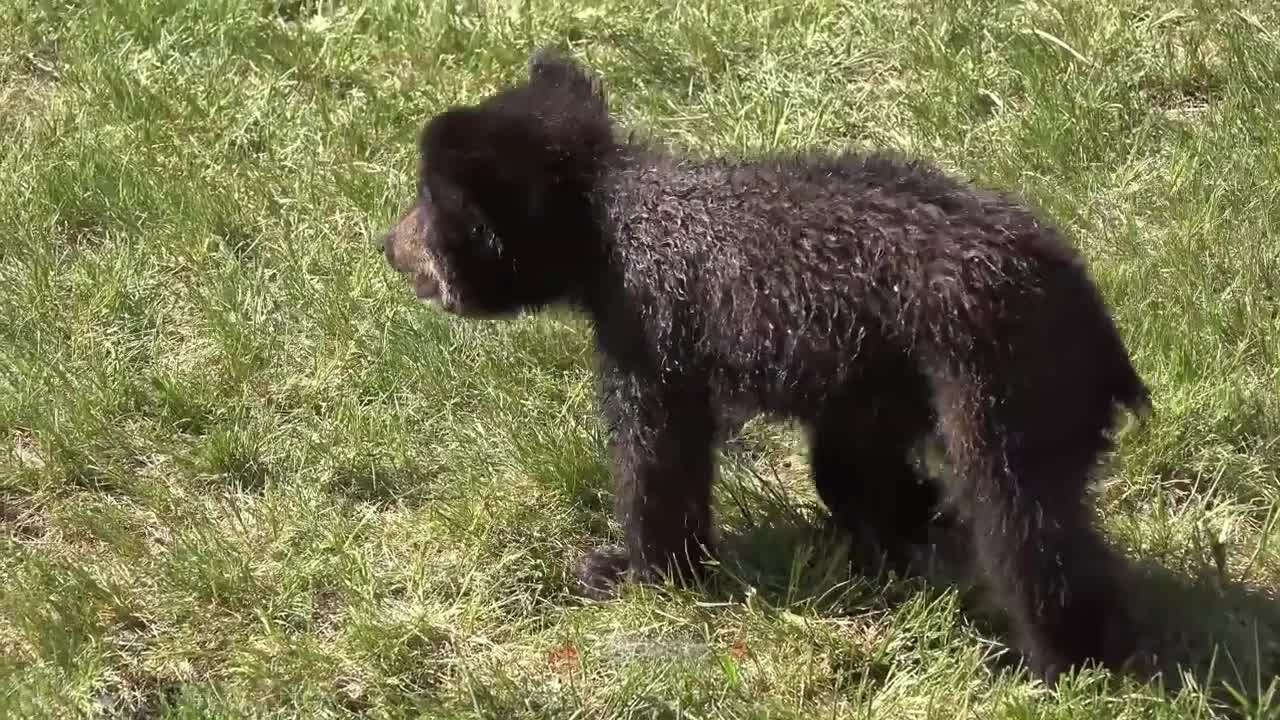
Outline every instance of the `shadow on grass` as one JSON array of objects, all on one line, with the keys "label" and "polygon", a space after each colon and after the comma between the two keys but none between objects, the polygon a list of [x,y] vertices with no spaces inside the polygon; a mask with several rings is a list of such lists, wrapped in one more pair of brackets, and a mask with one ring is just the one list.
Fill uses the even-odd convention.
[{"label": "shadow on grass", "polygon": [[[931,550],[921,552],[919,568],[904,578],[849,554],[847,542],[830,530],[821,511],[813,514],[783,503],[769,501],[746,528],[726,533],[720,540],[720,568],[700,590],[715,601],[740,601],[747,590],[772,607],[806,606],[831,615],[899,606],[922,590],[935,595],[957,590],[964,614],[983,636],[999,640],[1011,650],[993,655],[987,664],[995,672],[1017,668],[1021,660],[1003,612],[986,598],[962,536],[963,528],[937,529]],[[1280,600],[1265,589],[1224,580],[1211,571],[1191,576],[1142,559],[1128,562],[1126,569],[1140,655],[1129,678],[1140,683],[1150,683],[1172,696],[1184,689],[1206,692],[1229,717],[1256,717],[1274,709],[1280,682]]]},{"label": "shadow on grass", "polygon": [[1275,684],[1280,671],[1280,600],[1267,590],[1240,583],[1223,580],[1214,573],[1203,572],[1191,577],[1150,561],[1130,562],[1131,597],[1138,619],[1141,647],[1155,656],[1154,668],[1169,689],[1176,690],[1190,683],[1208,689],[1228,703],[1252,714],[1261,708],[1248,705],[1280,690]]}]

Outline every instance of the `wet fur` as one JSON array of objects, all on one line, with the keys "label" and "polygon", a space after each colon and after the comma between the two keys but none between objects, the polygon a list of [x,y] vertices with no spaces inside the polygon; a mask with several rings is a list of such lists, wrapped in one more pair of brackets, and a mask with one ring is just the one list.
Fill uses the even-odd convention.
[{"label": "wet fur", "polygon": [[1118,667],[1133,648],[1113,556],[1094,526],[1085,491],[1093,468],[1108,448],[1117,406],[1148,412],[1149,396],[1081,259],[1050,225],[1012,196],[974,187],[919,161],[886,154],[837,153],[698,160],[618,138],[598,79],[556,53],[540,52],[530,62],[528,81],[432,118],[422,134],[419,196],[384,244],[390,263],[412,280],[418,295],[460,315],[497,318],[565,302],[591,317],[599,350],[602,411],[607,421],[624,548],[603,548],[583,560],[581,576],[590,593],[605,597],[625,574],[640,580],[694,576],[714,550],[710,501],[716,446],[726,419],[757,413],[799,419],[809,430],[817,492],[848,531],[873,538],[891,555],[922,539],[938,495],[933,484],[921,485],[908,458],[923,437],[939,437],[955,473],[948,494],[968,519],[976,557],[1020,630],[1034,670],[1047,679],[1086,660]]}]

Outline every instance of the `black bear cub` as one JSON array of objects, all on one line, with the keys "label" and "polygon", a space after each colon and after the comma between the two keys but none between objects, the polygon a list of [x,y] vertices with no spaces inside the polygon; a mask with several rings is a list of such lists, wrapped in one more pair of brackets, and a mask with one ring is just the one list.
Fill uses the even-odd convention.
[{"label": "black bear cub", "polygon": [[563,55],[541,50],[530,59],[528,79],[472,105],[453,107],[429,120],[421,137],[419,186],[413,206],[383,241],[386,257],[422,298],[460,316],[496,319],[562,302],[587,313],[594,327],[624,548],[601,548],[585,559],[579,576],[591,593],[606,597],[621,578],[691,577],[714,551],[710,503],[717,439],[727,416],[746,412],[797,419],[808,429],[816,490],[837,521],[852,533],[875,538],[889,555],[917,539],[931,516],[933,493],[920,491],[910,452],[923,438],[939,437],[953,472],[945,490],[965,518],[979,564],[1020,631],[1033,671],[1048,680],[1089,660],[1118,669],[1134,648],[1114,557],[1095,528],[1085,490],[1095,465],[1109,448],[1118,410],[1150,411],[1149,395],[1082,260],[1051,225],[1009,195],[972,187],[924,163],[887,154],[817,153],[746,159],[692,159],[624,139],[614,129],[599,79]]}]

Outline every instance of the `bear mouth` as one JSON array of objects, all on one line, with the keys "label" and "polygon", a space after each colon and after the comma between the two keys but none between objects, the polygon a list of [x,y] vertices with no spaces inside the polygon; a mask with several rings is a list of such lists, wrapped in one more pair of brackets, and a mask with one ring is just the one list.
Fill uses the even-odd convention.
[{"label": "bear mouth", "polygon": [[459,303],[453,293],[447,291],[444,285],[430,272],[418,272],[412,274],[411,283],[416,298],[422,303],[453,315],[468,317],[475,315],[466,305]]},{"label": "bear mouth", "polygon": [[447,293],[441,283],[431,273],[414,273],[411,282],[415,296],[422,303],[451,314],[465,315],[454,301],[451,294]]},{"label": "bear mouth", "polygon": [[430,273],[414,273],[411,280],[411,284],[416,297],[421,300],[437,304],[441,304],[441,288],[439,283]]}]

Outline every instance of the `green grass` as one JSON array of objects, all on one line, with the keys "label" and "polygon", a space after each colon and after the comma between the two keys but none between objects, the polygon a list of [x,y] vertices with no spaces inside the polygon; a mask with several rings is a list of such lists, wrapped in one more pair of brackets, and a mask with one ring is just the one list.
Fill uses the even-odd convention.
[{"label": "green grass", "polygon": [[[0,717],[438,716],[443,717],[1280,718],[1280,173],[1280,8],[1266,0],[1073,2],[830,0],[738,4],[618,0],[596,3],[377,0],[369,3],[227,0],[0,1]],[[1159,408],[1153,423],[1125,431],[1099,494],[1108,532],[1139,569],[1135,593],[1164,674],[1152,683],[1082,672],[1053,693],[996,662],[1005,634],[965,587],[862,576],[814,551],[811,530],[821,516],[805,480],[804,451],[791,429],[755,423],[727,453],[716,502],[727,545],[724,572],[706,589],[631,588],[617,603],[587,606],[570,598],[569,565],[584,549],[617,536],[592,393],[590,343],[580,319],[560,314],[491,325],[452,320],[415,305],[373,245],[413,188],[415,134],[429,114],[515,78],[538,45],[567,46],[603,74],[623,123],[695,152],[757,152],[783,147],[892,146],[931,157],[957,172],[1023,193],[1067,228],[1088,256]]]}]

